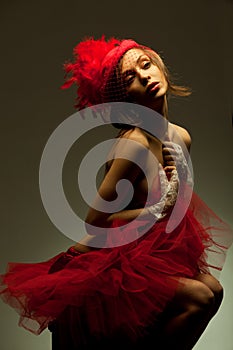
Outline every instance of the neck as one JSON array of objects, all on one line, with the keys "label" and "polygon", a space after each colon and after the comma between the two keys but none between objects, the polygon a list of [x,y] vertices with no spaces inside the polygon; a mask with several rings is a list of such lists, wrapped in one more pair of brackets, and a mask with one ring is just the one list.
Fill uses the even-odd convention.
[{"label": "neck", "polygon": [[167,97],[168,96],[164,95],[159,98],[155,100],[154,108],[153,109],[160,114],[165,118],[168,119],[168,110]]},{"label": "neck", "polygon": [[163,140],[167,131],[168,127],[168,123],[169,123],[166,117],[158,112],[157,110],[148,109],[144,111],[143,110],[143,115],[141,115],[141,122],[139,126],[140,128],[145,130],[156,137],[160,140]]},{"label": "neck", "polygon": [[155,99],[151,105],[147,105],[145,104],[146,107],[148,107],[158,113],[166,119],[168,119],[168,110],[167,97],[168,96],[164,95],[160,97],[156,99]]}]

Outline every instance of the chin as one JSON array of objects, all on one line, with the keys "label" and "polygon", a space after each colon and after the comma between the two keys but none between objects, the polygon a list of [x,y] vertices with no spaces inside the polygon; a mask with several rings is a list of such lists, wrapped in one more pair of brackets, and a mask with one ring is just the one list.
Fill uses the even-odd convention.
[{"label": "chin", "polygon": [[155,96],[154,95],[155,99],[157,98],[160,98],[165,96],[167,92],[167,89],[166,88],[163,88],[159,89]]}]

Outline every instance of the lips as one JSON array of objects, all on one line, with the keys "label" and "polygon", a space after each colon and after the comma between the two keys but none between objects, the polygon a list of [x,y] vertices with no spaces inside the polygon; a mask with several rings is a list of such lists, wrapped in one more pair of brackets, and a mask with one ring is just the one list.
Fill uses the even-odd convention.
[{"label": "lips", "polygon": [[147,93],[152,94],[156,92],[159,88],[159,84],[161,83],[158,82],[154,82],[150,84],[149,84],[146,90]]}]

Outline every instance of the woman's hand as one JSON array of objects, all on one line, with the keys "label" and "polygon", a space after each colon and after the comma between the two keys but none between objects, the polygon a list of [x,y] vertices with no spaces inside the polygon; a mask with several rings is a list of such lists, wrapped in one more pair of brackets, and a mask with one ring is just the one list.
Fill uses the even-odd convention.
[{"label": "woman's hand", "polygon": [[169,141],[165,141],[162,147],[162,151],[164,163],[164,171],[165,171],[168,178],[168,180],[170,180],[172,171],[177,169],[179,179],[180,181],[189,185],[189,186],[193,186],[193,181],[192,174],[184,154],[182,148],[179,144]]},{"label": "woman's hand", "polygon": [[162,152],[164,163],[164,170],[167,176],[168,180],[170,180],[172,173],[172,171],[176,170],[176,167],[177,153],[174,148],[173,145],[173,143],[169,141],[165,141],[162,146]]},{"label": "woman's hand", "polygon": [[[179,181],[177,171],[174,166],[173,170],[169,171],[169,175],[170,179],[168,181],[167,175],[164,170],[161,164],[159,164],[159,175],[161,187],[161,196],[160,201],[151,206],[147,207],[148,212],[153,215],[156,219],[157,220],[163,219],[167,214],[168,213],[170,208],[171,208],[175,205],[178,193],[179,187]],[[170,170],[172,166],[169,166]]]}]

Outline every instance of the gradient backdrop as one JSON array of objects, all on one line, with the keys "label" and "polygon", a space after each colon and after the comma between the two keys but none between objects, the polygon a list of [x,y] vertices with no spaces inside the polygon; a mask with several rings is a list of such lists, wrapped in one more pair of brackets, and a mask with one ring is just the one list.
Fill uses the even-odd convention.
[{"label": "gradient backdrop", "polygon": [[[62,91],[58,88],[63,82],[63,74],[62,65],[65,60],[72,58],[72,48],[85,36],[93,36],[98,39],[104,32],[107,37],[132,38],[139,42],[152,47],[159,52],[179,82],[190,86],[193,90],[192,96],[185,99],[171,100],[170,120],[187,127],[192,135],[193,142],[191,152],[194,170],[196,191],[209,206],[225,220],[233,224],[233,208],[232,204],[233,192],[232,180],[233,168],[232,156],[233,70],[232,66],[233,58],[232,42],[233,26],[233,0],[123,1],[113,2],[109,1],[47,0],[34,1],[26,0],[2,0],[0,5],[1,91],[1,199],[0,272],[4,272],[8,261],[28,262],[45,260],[74,244],[52,224],[44,209],[39,192],[38,174],[41,155],[44,147],[51,133],[62,121],[75,112],[74,107],[75,88],[68,91]],[[225,287],[225,297],[221,308],[196,346],[194,350],[233,350],[233,282],[232,273],[233,253],[231,248],[220,279]],[[46,331],[37,337],[17,326],[18,315],[1,301],[0,306],[0,350],[51,350],[50,332]],[[114,131],[110,128],[85,138],[81,147],[73,147],[64,166],[64,186],[70,202],[80,215],[85,216],[86,207],[80,204],[76,181],[79,157],[94,135],[97,143],[108,131],[110,135]]]}]

